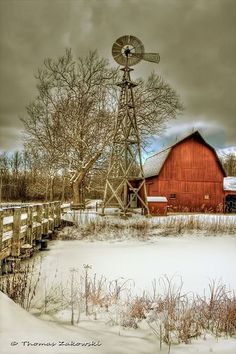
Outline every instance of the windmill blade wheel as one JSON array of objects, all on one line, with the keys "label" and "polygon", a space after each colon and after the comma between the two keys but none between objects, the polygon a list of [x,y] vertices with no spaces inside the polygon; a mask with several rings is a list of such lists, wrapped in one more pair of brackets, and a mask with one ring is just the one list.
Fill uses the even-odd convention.
[{"label": "windmill blade wheel", "polygon": [[126,35],[118,38],[115,42],[112,47],[112,54],[115,61],[119,64],[123,66],[131,66],[135,65],[142,60],[155,63],[159,63],[160,59],[160,55],[157,53],[144,53],[144,46],[142,42],[138,38],[131,35]]},{"label": "windmill blade wheel", "polygon": [[144,47],[141,41],[137,38],[131,35],[124,35],[126,36],[119,37],[115,42],[112,47],[112,54],[115,61],[119,64],[123,66],[132,66],[138,63],[142,58],[139,56],[132,55],[135,53],[144,53]]}]

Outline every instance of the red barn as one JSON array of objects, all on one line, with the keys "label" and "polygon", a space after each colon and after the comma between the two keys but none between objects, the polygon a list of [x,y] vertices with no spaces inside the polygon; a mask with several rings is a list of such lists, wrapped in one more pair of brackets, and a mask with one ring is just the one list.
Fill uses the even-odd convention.
[{"label": "red barn", "polygon": [[150,157],[144,162],[144,172],[146,180],[147,196],[163,196],[168,199],[168,211],[209,211],[220,212],[224,211],[225,192],[223,186],[223,182],[226,175],[224,170],[214,148],[207,143],[198,131],[194,132],[173,145]]}]

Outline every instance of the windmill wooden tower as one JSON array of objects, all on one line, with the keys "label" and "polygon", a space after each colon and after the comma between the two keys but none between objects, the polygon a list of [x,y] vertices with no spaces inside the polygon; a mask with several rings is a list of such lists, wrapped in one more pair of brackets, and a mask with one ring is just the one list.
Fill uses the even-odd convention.
[{"label": "windmill wooden tower", "polygon": [[[112,48],[112,54],[115,61],[122,66],[123,77],[121,82],[117,83],[121,90],[119,100],[118,111],[115,125],[108,171],[107,175],[103,201],[102,214],[104,214],[105,208],[109,206],[113,206],[119,207],[124,215],[134,206],[139,199],[139,205],[144,209],[146,214],[149,214],[144,174],[142,166],[140,135],[137,123],[134,94],[133,88],[138,85],[131,80],[130,72],[134,69],[130,68],[142,60],[158,63],[160,58],[158,53],[145,53],[143,43],[137,38],[130,35],[126,35],[117,39]],[[139,193],[142,188],[142,195]]]}]

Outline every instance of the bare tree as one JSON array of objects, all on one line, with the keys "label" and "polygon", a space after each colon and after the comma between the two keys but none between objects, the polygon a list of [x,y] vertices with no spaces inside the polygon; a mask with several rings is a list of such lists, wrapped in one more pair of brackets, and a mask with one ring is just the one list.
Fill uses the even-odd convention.
[{"label": "bare tree", "polygon": [[79,58],[75,64],[70,51],[66,51],[64,56],[55,61],[49,59],[45,61],[44,69],[39,71],[37,78],[39,82],[38,88],[39,92],[39,96],[27,108],[29,117],[23,120],[26,128],[26,139],[28,144],[35,145],[48,156],[49,165],[54,165],[59,170],[67,168],[72,172],[71,181],[73,189],[73,201],[76,205],[81,203],[81,185],[86,174],[94,165],[99,159],[110,137],[114,113],[109,102],[109,87],[115,74],[114,70],[108,68],[107,62],[103,59],[99,59],[95,52],[91,53],[85,59]]},{"label": "bare tree", "polygon": [[222,161],[224,169],[225,169],[227,176],[236,176],[236,154],[230,153],[226,154],[224,154],[223,158],[222,156]]},{"label": "bare tree", "polygon": [[[92,170],[96,171],[100,166],[107,166],[104,162],[107,158],[111,142],[119,91],[115,84],[118,80],[118,70],[109,67],[108,62],[104,59],[99,58],[96,52],[90,52],[87,57],[74,59],[70,50],[66,50],[66,54],[55,60],[49,59],[45,60],[43,68],[39,70],[37,77],[38,85],[38,95],[33,102],[28,105],[27,110],[28,116],[23,119],[25,130],[25,140],[28,146],[37,147],[39,152],[48,158],[44,168],[48,169],[52,165],[54,170],[61,174],[66,171],[71,173],[71,182],[73,190],[73,203],[77,205],[83,202],[83,186],[86,178]],[[177,114],[182,108],[178,97],[173,89],[156,75],[152,74],[146,83],[141,79],[136,94],[138,122],[144,142],[149,135],[159,133],[168,119],[175,118]]]},{"label": "bare tree", "polygon": [[141,134],[141,137],[143,142],[152,135],[160,135],[166,127],[167,122],[172,119],[176,118],[176,115],[183,110],[183,107],[178,96],[173,88],[163,80],[160,76],[153,72],[148,78],[147,81],[140,79],[135,93],[135,97],[137,114],[137,119]]}]

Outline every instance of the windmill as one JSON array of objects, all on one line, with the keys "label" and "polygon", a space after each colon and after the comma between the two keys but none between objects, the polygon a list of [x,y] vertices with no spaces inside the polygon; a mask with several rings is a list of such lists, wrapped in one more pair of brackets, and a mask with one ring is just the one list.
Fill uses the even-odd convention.
[{"label": "windmill", "polygon": [[132,208],[138,199],[141,206],[145,213],[149,214],[144,174],[142,166],[141,149],[140,136],[137,122],[134,95],[133,88],[138,85],[131,80],[130,73],[133,69],[131,67],[143,60],[155,63],[159,63],[160,57],[158,53],[145,53],[143,43],[137,38],[130,35],[125,35],[117,39],[112,47],[112,54],[115,61],[120,65],[122,65],[123,77],[121,82],[117,83],[121,90],[119,100],[117,117],[115,124],[111,152],[106,180],[102,210],[103,215],[106,207],[111,206],[119,207],[124,215]]}]

